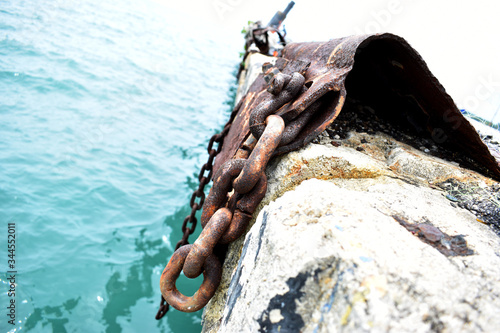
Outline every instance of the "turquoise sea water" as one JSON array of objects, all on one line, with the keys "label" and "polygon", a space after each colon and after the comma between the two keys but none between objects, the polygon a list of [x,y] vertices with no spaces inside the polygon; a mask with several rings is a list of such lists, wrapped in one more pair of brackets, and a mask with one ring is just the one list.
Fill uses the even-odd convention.
[{"label": "turquoise sea water", "polygon": [[[191,193],[196,188],[199,167],[206,161],[206,143],[225,123],[232,108],[241,43],[231,43],[185,21],[185,17],[148,1],[77,0],[73,1],[52,0],[0,1],[0,250],[1,332],[200,332],[201,313],[186,314],[173,310],[159,322],[154,319],[159,303],[159,277],[181,235],[180,224],[190,211],[188,204]],[[9,302],[7,274],[7,226],[9,222],[16,224],[16,326],[9,325],[6,306]],[[182,291],[193,292],[200,281],[184,280],[179,283]]]}]

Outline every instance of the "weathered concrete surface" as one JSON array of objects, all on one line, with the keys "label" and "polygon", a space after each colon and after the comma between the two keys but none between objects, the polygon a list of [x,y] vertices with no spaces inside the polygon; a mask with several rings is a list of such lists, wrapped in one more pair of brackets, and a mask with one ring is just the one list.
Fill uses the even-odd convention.
[{"label": "weathered concrete surface", "polygon": [[[225,263],[223,281],[216,295],[205,310],[204,332],[300,332],[371,331],[377,332],[456,331],[496,331],[500,325],[500,240],[488,226],[479,222],[471,212],[452,205],[445,192],[432,184],[450,179],[486,187],[495,182],[476,173],[459,167],[455,164],[428,155],[382,134],[353,133],[337,148],[325,134],[314,144],[275,160],[268,166],[267,173],[270,182],[268,191],[258,210],[258,217],[246,236],[233,243]],[[465,256],[445,256],[436,248],[451,245],[441,236],[434,242],[425,242],[400,224],[401,220],[413,225],[433,225],[446,234],[459,241],[465,239],[472,254]]]},{"label": "weathered concrete surface", "polygon": [[[496,241],[493,235],[485,241],[480,230],[471,235],[469,224],[475,220],[454,211],[447,202],[435,203],[441,197],[429,191],[415,200],[411,185],[402,185],[395,181],[374,185],[364,180],[357,184],[363,191],[341,188],[332,183],[313,179],[306,181],[294,190],[285,194],[262,211],[255,226],[246,238],[241,260],[229,289],[229,296],[219,332],[260,331],[298,332],[369,331],[427,331],[443,329],[450,331],[492,331],[500,325],[499,308],[498,266],[500,259],[487,243]],[[397,211],[418,221],[438,221],[454,217],[454,225],[436,224],[445,232],[454,234],[468,232],[467,240],[477,254],[473,257],[461,257],[447,258],[402,228],[390,215]],[[387,192],[399,195],[399,203],[388,200]],[[422,205],[428,206],[427,210],[418,209]]]}]

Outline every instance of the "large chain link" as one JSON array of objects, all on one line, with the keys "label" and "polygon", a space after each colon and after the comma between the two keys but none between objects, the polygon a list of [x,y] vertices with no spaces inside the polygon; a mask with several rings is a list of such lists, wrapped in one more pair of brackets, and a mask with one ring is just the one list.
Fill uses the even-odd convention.
[{"label": "large chain link", "polygon": [[[279,145],[283,145],[282,135],[287,132],[286,143],[290,142],[297,134],[307,121],[290,122],[291,130],[286,130],[284,121],[280,116],[274,115],[282,106],[289,102],[304,89],[304,76],[299,73],[284,75],[267,66],[266,78],[269,84],[268,92],[275,96],[259,105],[250,116],[250,129],[252,133],[235,157],[222,165],[214,177],[214,184],[205,200],[203,190],[212,175],[213,160],[222,147],[221,141],[229,129],[232,118],[221,134],[209,143],[209,161],[203,166],[199,176],[200,186],[193,194],[190,203],[192,211],[183,224],[183,237],[176,246],[176,250],[162,273],[160,284],[162,299],[180,311],[189,312],[197,311],[204,307],[213,296],[220,282],[222,272],[220,260],[212,253],[216,244],[227,244],[239,238],[245,231],[256,208],[265,195],[267,188],[265,169],[274,152]],[[182,270],[187,278],[194,278],[203,273],[204,279],[198,291],[191,297],[184,296],[177,290],[175,283]],[[191,245],[187,245],[187,238],[193,232],[196,225],[195,213],[203,206],[201,221],[203,229],[197,240]],[[312,104],[312,111],[308,111],[307,120],[319,106]],[[213,142],[220,142],[216,152],[212,147]],[[204,176],[205,171],[209,172],[208,176]],[[198,203],[195,198],[201,198]],[[186,226],[191,221],[191,227]]]}]

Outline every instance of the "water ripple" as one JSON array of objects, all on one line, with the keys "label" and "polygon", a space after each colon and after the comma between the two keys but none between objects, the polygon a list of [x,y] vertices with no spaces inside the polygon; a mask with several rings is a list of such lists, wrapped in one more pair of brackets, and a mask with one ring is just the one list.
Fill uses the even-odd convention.
[{"label": "water ripple", "polygon": [[[16,222],[20,281],[19,316],[22,324],[17,331],[40,332],[87,331],[92,332],[199,332],[200,313],[188,314],[173,313],[160,322],[153,321],[159,299],[159,276],[181,234],[180,224],[190,210],[187,203],[196,185],[198,169],[207,159],[205,144],[210,136],[222,128],[231,109],[240,44],[229,45],[226,40],[214,40],[206,29],[195,30],[195,24],[185,27],[185,18],[176,13],[161,14],[156,4],[124,0],[118,5],[110,0],[65,2],[58,0],[22,0],[2,3],[0,16],[0,220]],[[194,291],[201,281],[182,280],[179,287]]]}]

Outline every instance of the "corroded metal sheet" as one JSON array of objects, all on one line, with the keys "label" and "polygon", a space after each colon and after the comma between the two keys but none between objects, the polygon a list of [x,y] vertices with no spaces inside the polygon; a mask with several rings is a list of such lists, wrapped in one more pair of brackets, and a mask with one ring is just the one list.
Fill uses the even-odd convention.
[{"label": "corroded metal sheet", "polygon": [[[275,154],[282,154],[299,148],[310,142],[332,122],[341,111],[346,98],[350,97],[380,110],[385,118],[399,122],[405,122],[420,134],[430,136],[437,144],[446,146],[456,151],[464,153],[481,166],[482,172],[498,179],[500,178],[500,167],[474,129],[463,116],[443,87],[432,74],[419,54],[402,38],[392,34],[383,34],[354,36],[322,42],[294,43],[287,45],[275,66],[283,73],[288,74],[298,71],[304,73],[306,87],[294,101],[285,105],[277,112],[287,123],[294,119],[316,101],[323,99],[322,107],[312,118],[308,124],[290,144],[278,148]],[[234,156],[237,150],[249,135],[249,115],[259,104],[272,99],[273,95],[266,91],[265,80],[260,76],[251,87],[225,140],[222,151],[217,157],[214,168],[218,169],[222,163]]]}]

